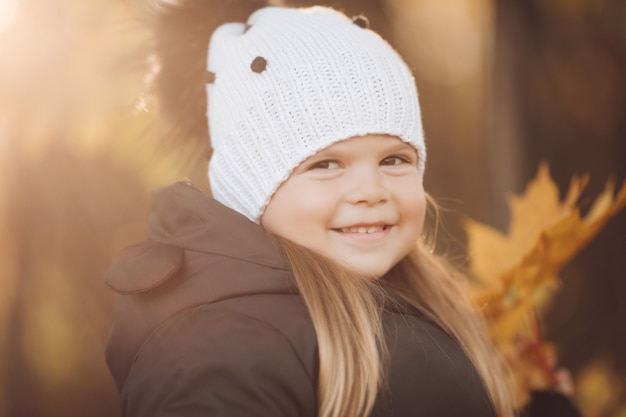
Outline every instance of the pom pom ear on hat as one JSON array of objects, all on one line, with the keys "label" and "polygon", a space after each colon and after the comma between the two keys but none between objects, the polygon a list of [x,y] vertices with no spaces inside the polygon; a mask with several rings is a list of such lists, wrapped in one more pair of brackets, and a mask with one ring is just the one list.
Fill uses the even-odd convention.
[{"label": "pom pom ear on hat", "polygon": [[267,60],[261,56],[257,56],[252,62],[251,64],[251,68],[253,72],[258,73],[264,72],[267,66]]},{"label": "pom pom ear on hat", "polygon": [[214,73],[210,71],[205,71],[204,78],[205,85],[206,84],[212,84],[215,80],[215,73]]},{"label": "pom pom ear on hat", "polygon": [[420,171],[424,168],[425,148],[415,82],[409,69],[392,47],[373,31],[366,29],[366,19],[358,18],[354,21],[341,13],[326,7],[300,9],[267,7],[254,12],[246,22],[224,24],[215,31],[209,44],[207,69],[216,74],[215,83],[207,85],[209,127],[214,151],[209,167],[209,180],[214,198],[255,221],[259,220],[273,193],[298,165],[308,157],[338,141],[368,134],[384,134],[397,137],[415,147],[419,153]]},{"label": "pom pom ear on hat", "polygon": [[362,28],[367,29],[369,28],[369,21],[365,16],[361,15],[357,16],[356,15],[353,19],[353,23]]}]

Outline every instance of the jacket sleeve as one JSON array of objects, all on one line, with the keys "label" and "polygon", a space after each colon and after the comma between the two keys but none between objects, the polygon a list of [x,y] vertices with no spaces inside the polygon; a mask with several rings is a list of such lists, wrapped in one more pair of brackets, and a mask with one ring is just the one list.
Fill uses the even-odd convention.
[{"label": "jacket sleeve", "polygon": [[141,349],[120,394],[123,417],[201,417],[217,416],[240,417],[265,416],[281,417],[306,416],[314,417],[316,413],[316,389],[312,381],[316,379],[307,374],[306,368],[290,342],[284,335],[267,323],[238,312],[205,306],[191,309],[172,318],[153,334]]}]

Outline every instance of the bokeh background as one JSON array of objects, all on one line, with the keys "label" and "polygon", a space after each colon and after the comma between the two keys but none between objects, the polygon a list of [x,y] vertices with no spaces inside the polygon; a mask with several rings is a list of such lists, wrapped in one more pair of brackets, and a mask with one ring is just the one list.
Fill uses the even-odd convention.
[{"label": "bokeh background", "polygon": [[[0,416],[118,416],[115,388],[104,363],[103,349],[111,324],[114,295],[103,284],[103,275],[119,249],[142,238],[151,190],[186,176],[206,189],[206,163],[199,146],[176,150],[167,145],[155,109],[159,104],[145,94],[144,84],[150,76],[149,23],[157,0],[0,0]],[[426,188],[444,207],[440,249],[461,263],[465,260],[462,220],[466,216],[505,230],[508,223],[506,196],[521,192],[543,160],[564,192],[572,175],[588,172],[592,179],[581,204],[584,210],[610,177],[621,183],[626,176],[626,1],[620,0],[347,0],[322,2],[290,1],[292,5],[327,4],[353,15],[363,14],[370,18],[371,27],[391,42],[409,62],[418,84],[429,151]],[[544,321],[546,336],[560,347],[560,365],[570,369],[576,382],[575,399],[587,417],[626,417],[626,213],[620,213],[561,273],[563,285]]]}]

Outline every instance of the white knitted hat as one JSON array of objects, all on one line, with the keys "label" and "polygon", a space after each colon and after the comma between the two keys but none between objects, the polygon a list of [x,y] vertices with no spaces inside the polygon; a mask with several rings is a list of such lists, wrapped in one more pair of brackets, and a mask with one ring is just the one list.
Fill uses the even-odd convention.
[{"label": "white knitted hat", "polygon": [[268,7],[253,12],[246,23],[230,23],[219,26],[210,40],[207,69],[216,76],[207,86],[209,128],[213,149],[209,170],[209,179],[214,198],[258,223],[267,204],[279,186],[302,161],[334,143],[348,138],[370,134],[386,134],[395,136],[417,148],[421,172],[425,162],[425,149],[419,105],[414,80],[409,69],[393,48],[378,35],[333,9],[317,7],[303,9]]}]

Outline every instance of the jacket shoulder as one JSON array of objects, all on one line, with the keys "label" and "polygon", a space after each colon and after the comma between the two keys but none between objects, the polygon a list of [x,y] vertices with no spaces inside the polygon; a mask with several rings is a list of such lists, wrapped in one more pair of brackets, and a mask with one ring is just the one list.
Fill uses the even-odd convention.
[{"label": "jacket shoulder", "polygon": [[299,334],[276,317],[291,310],[291,321],[298,322],[298,301],[287,299],[279,303],[273,314],[257,317],[257,309],[278,302],[273,296],[258,295],[192,308],[172,317],[156,330],[140,349],[121,392],[122,408],[125,416],[168,416],[170,409],[176,415],[190,416],[213,415],[245,416],[258,415],[287,416],[314,416],[316,412],[316,354],[306,332]]},{"label": "jacket shoulder", "polygon": [[[116,264],[107,277],[107,283],[120,293],[116,301],[113,325],[106,348],[107,364],[119,389],[123,385],[136,354],[152,333],[168,320],[189,309],[199,306],[225,302],[230,299],[237,300],[259,296],[262,300],[264,295],[297,296],[297,291],[291,281],[288,272],[244,260],[230,258],[220,255],[180,249],[174,246],[156,245],[139,245],[128,252],[129,256]],[[134,251],[146,252],[163,257],[158,263],[136,261]]]}]

